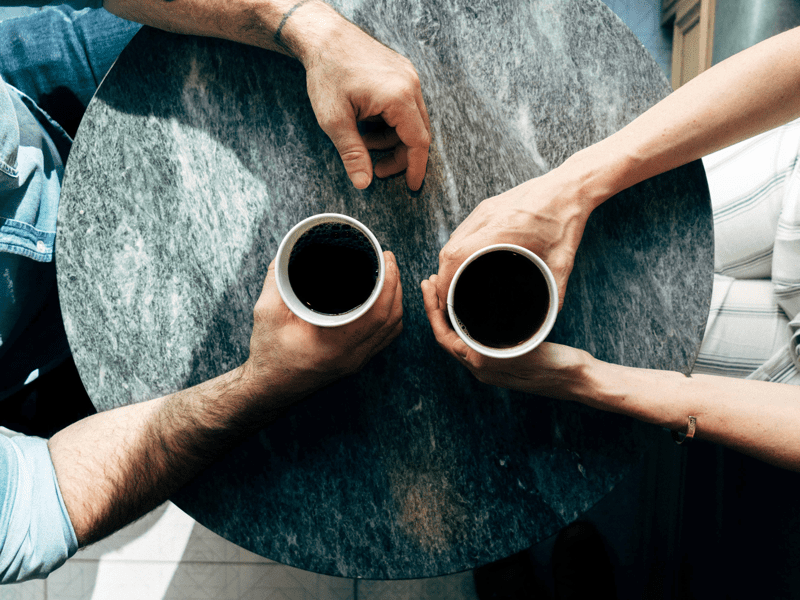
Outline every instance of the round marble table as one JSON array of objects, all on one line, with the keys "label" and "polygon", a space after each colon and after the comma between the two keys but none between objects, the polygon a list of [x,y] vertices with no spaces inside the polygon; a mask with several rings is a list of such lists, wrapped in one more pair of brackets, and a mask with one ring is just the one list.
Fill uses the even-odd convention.
[{"label": "round marble table", "polygon": [[[337,5],[345,15],[417,65],[431,119],[433,138],[425,186],[412,194],[401,177],[378,181],[362,192],[351,187],[334,148],[317,125],[306,96],[303,67],[283,56],[218,40],[191,38],[143,28],[118,60],[88,108],[67,166],[58,229],[57,272],[67,334],[86,390],[100,411],[153,398],[202,382],[246,360],[253,305],[281,238],[295,222],[318,212],[341,212],[363,220],[398,258],[404,289],[405,330],[400,338],[357,375],[317,393],[206,471],[176,497],[175,502],[204,525],[252,552],[304,569],[345,577],[416,578],[456,572],[499,559],[550,536],[590,508],[634,467],[657,430],[632,419],[482,385],[437,347],[424,314],[418,282],[436,270],[438,250],[478,202],[555,167],[574,152],[614,132],[669,92],[666,80],[633,34],[598,0],[532,1],[348,0]],[[704,172],[697,162],[629,189],[596,211],[588,224],[564,305],[550,340],[581,347],[610,362],[688,372],[693,364],[706,319],[712,280],[712,221]]]}]

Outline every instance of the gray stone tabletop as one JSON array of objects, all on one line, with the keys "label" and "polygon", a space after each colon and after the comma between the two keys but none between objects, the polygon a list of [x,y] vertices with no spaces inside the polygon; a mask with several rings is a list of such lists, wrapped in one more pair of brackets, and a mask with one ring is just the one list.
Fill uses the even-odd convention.
[{"label": "gray stone tabletop", "polygon": [[[352,188],[333,146],[319,128],[307,100],[303,67],[284,56],[223,41],[178,36],[144,28],[123,53],[87,110],[67,166],[58,227],[57,272],[66,329],[83,382],[100,411],[153,398],[202,382],[242,363],[247,356],[253,309],[269,264],[284,234],[299,220],[319,212],[341,212],[361,219],[398,258],[404,290],[404,332],[360,373],[317,393],[206,471],[174,499],[178,505],[207,527],[259,555],[308,570],[347,577],[417,578],[461,571],[504,557],[548,537],[589,509],[634,467],[657,430],[628,418],[482,385],[437,347],[424,313],[418,282],[436,271],[438,253],[452,231],[480,201],[554,168],[576,151],[615,132],[670,91],[664,76],[636,38],[600,1],[344,0],[338,8],[365,30],[412,60],[419,72],[434,134],[426,181],[420,193],[409,192],[402,177],[374,181],[365,192]],[[603,205],[589,220],[561,314],[549,339],[586,349],[603,360],[634,366],[690,371],[706,320],[712,281],[712,220],[704,172],[698,162],[635,186]]]}]

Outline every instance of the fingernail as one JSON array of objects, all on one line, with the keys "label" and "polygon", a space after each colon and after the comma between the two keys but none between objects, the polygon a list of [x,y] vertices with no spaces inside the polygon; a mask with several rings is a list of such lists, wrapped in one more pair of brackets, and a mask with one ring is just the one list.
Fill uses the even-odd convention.
[{"label": "fingernail", "polygon": [[367,187],[370,183],[370,179],[368,174],[364,172],[358,172],[353,175],[351,180],[355,187],[359,189],[363,189]]}]

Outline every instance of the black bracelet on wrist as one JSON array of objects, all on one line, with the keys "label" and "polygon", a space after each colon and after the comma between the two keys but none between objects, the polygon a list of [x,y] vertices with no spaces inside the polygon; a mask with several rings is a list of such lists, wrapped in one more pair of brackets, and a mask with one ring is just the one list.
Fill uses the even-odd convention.
[{"label": "black bracelet on wrist", "polygon": [[274,41],[278,46],[291,52],[291,49],[285,44],[282,42],[281,35],[282,30],[290,16],[300,7],[311,0],[301,0],[289,9],[283,17],[273,37]]}]

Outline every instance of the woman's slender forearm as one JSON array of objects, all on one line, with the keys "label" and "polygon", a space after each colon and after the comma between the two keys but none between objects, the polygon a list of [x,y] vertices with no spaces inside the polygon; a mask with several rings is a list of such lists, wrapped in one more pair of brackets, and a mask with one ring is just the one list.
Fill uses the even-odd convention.
[{"label": "woman's slender forearm", "polygon": [[595,206],[615,194],[637,183],[800,117],[800,28],[796,28],[760,43],[716,65],[690,81],[616,133],[571,157],[559,169],[569,176],[581,180],[586,191],[582,196]]},{"label": "woman's slender forearm", "polygon": [[686,432],[689,416],[696,417],[696,437],[727,446],[775,465],[800,472],[800,388],[792,385],[705,375],[685,376],[679,373],[626,367],[589,359],[582,368],[569,398],[605,411],[620,413],[674,430]]}]

